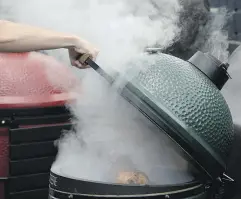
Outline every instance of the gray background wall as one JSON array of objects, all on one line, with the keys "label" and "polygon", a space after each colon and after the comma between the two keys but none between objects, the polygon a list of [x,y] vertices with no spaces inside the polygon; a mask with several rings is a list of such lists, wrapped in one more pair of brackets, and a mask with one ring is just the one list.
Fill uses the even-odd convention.
[{"label": "gray background wall", "polygon": [[230,52],[232,52],[237,46],[241,44],[241,1],[239,0],[209,0],[210,6],[213,8],[221,7],[222,6],[226,6],[229,10],[229,11],[233,12],[233,15],[231,16],[229,24],[227,28],[228,28],[229,32],[230,48]]}]

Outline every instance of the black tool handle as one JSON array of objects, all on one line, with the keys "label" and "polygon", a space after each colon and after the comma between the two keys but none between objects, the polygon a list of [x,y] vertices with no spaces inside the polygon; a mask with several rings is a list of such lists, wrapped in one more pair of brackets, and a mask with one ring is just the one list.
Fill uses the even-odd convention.
[{"label": "black tool handle", "polygon": [[111,84],[113,84],[114,80],[115,79],[108,74],[98,65],[92,60],[90,55],[88,54],[83,54],[79,56],[78,55],[77,60],[82,64],[88,65],[92,68],[108,81]]}]

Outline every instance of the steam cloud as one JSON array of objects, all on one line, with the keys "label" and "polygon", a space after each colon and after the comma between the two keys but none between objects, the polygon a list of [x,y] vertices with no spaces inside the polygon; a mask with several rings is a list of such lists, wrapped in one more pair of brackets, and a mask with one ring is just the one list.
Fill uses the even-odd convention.
[{"label": "steam cloud", "polygon": [[228,71],[230,75],[232,78],[226,84],[222,91],[223,94],[229,105],[233,118],[235,124],[241,125],[241,115],[240,117],[241,110],[241,106],[240,102],[241,96],[241,92],[240,87],[241,83],[240,78],[241,70],[240,66],[241,56],[241,47],[239,46],[233,53],[230,57],[229,62],[230,65]]},{"label": "steam cloud", "polygon": [[[115,182],[115,174],[123,170],[139,170],[146,173],[153,184],[167,184],[187,182],[194,178],[188,173],[188,163],[175,150],[174,144],[158,129],[136,110],[117,95],[115,88],[111,87],[97,74],[91,70],[87,70],[79,72],[74,68],[73,70],[81,80],[82,91],[76,103],[69,107],[75,117],[76,126],[74,130],[65,134],[58,142],[59,151],[57,159],[52,168],[53,171],[66,176],[96,181]],[[134,0],[70,0],[66,1],[56,0],[43,0],[39,1],[27,0],[4,0],[0,2],[1,18],[45,27],[61,31],[73,33],[85,38],[96,45],[101,51],[97,61],[107,72],[112,68],[124,74],[131,68],[127,63],[135,57],[142,56],[145,47],[157,45],[161,48],[169,47],[180,36],[182,27],[178,25],[179,19],[179,13],[183,8],[178,0],[148,0],[144,1]],[[197,40],[193,43],[194,48],[210,52],[218,58],[227,59],[227,38],[221,30],[222,26],[220,19],[219,30],[215,29],[211,32],[200,33]],[[67,53],[62,50],[56,50],[47,53],[68,64]],[[138,71],[145,69],[145,64],[140,62],[139,67],[134,69]],[[213,25],[217,15],[208,22]],[[208,43],[204,42],[204,35],[208,37]],[[52,80],[55,74],[51,74]],[[217,34],[221,40],[217,39]]]},{"label": "steam cloud", "polygon": [[[19,3],[13,0],[0,1],[0,6],[4,8],[6,16],[2,12],[2,16],[7,19],[41,26],[75,34],[85,38],[96,45],[101,51],[98,62],[104,67],[122,68],[123,63],[134,55],[143,51],[145,47],[153,45],[159,41],[162,46],[164,46],[171,42],[175,35],[178,33],[179,29],[176,23],[178,19],[177,13],[180,8],[178,0],[170,0],[155,1],[158,9],[153,6],[149,1],[145,1],[140,4],[138,0],[129,1],[127,0],[116,1],[104,0],[93,0],[89,1],[79,0],[62,1],[54,0],[50,2],[46,0],[40,1],[36,1],[24,0]],[[62,52],[52,52],[51,54],[68,63],[69,63],[68,57]],[[165,7],[162,6],[164,3]]]}]

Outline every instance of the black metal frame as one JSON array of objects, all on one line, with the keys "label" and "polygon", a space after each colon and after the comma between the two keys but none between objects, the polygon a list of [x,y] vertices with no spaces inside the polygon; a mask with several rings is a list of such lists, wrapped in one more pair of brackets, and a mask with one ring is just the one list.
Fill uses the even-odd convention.
[{"label": "black metal frame", "polygon": [[59,106],[57,107],[53,107],[33,108],[22,108],[4,109],[0,109],[0,119],[1,121],[5,121],[4,123],[0,123],[0,127],[8,127],[12,129],[17,128],[21,125],[30,125],[47,124],[51,124],[63,122],[69,119],[70,117],[70,113],[68,109],[64,106]]},{"label": "black metal frame", "polygon": [[51,107],[41,107],[23,108],[10,108],[0,109],[1,110],[0,115],[0,117],[11,116],[36,116],[51,115],[55,115],[63,113],[69,113],[69,110],[64,106],[55,106]]},{"label": "black metal frame", "polygon": [[[60,132],[63,130],[68,130],[70,129],[72,125],[69,123],[67,124],[60,124],[48,126],[32,127],[26,127],[17,129],[17,128],[14,129],[10,129],[10,136],[9,136],[11,144],[12,144],[15,146],[17,144],[22,144],[34,142],[48,141],[52,141],[58,138],[56,137],[61,135],[60,134],[59,132]],[[46,133],[41,133],[44,131]]]},{"label": "black metal frame", "polygon": [[9,109],[0,110],[0,128],[8,128],[9,136],[9,178],[4,179],[6,199],[18,199],[37,198],[41,199],[48,196],[49,175],[51,166],[57,153],[57,149],[54,145],[54,141],[59,138],[64,130],[68,130],[72,128],[71,117],[70,111],[63,106],[57,107],[33,108]]}]

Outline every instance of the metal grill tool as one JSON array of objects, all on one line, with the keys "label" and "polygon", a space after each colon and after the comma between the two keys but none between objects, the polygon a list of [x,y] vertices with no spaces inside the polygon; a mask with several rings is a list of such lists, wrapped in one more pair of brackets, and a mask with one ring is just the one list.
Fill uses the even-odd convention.
[{"label": "metal grill tool", "polygon": [[88,65],[101,75],[103,77],[111,84],[113,84],[115,80],[115,78],[110,75],[106,72],[95,62],[91,59],[91,55],[87,54],[84,54],[80,55],[77,59],[80,63],[84,65]]}]

